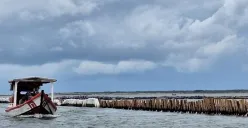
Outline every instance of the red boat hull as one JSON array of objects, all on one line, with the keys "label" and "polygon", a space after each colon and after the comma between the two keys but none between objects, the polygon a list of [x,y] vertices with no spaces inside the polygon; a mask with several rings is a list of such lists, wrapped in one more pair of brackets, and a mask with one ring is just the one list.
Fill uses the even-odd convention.
[{"label": "red boat hull", "polygon": [[10,115],[13,116],[24,115],[41,114],[50,114],[54,115],[57,110],[57,108],[56,106],[51,100],[45,93],[41,92],[22,104],[17,105],[12,107],[13,106],[8,107],[5,111]]}]

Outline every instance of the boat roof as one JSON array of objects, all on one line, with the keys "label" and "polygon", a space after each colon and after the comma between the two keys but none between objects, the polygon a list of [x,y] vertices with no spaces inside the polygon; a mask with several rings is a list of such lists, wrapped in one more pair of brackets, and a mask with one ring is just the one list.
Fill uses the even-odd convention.
[{"label": "boat roof", "polygon": [[56,82],[58,80],[49,78],[35,77],[26,77],[28,78],[24,78],[14,79],[7,82],[9,82],[11,86],[10,90],[13,90],[13,84],[14,86],[15,82],[18,82],[18,90],[23,91],[32,90],[34,88],[38,88],[44,84]]},{"label": "boat roof", "polygon": [[18,82],[27,82],[42,83],[50,83],[58,81],[55,79],[46,78],[38,77],[28,77],[26,78],[22,78],[10,80],[9,83]]}]

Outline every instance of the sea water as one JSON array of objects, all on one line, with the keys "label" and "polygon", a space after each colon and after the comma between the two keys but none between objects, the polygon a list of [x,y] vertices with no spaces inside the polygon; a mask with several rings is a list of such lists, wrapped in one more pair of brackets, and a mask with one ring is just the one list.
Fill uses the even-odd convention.
[{"label": "sea water", "polygon": [[0,104],[0,118],[1,122],[0,124],[0,128],[248,128],[248,117],[224,116],[220,116],[218,115],[212,116],[197,114],[185,114],[165,112],[136,111],[130,110],[113,109],[101,108],[94,108],[72,107],[65,107],[59,106],[58,110],[56,115],[35,115],[14,117],[10,117],[6,115],[4,111],[7,104]]}]

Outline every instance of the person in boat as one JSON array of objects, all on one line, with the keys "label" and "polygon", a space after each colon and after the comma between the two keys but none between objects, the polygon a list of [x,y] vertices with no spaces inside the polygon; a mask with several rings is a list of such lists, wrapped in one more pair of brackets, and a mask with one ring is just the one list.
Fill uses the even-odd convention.
[{"label": "person in boat", "polygon": [[27,91],[26,95],[25,96],[25,100],[27,100],[31,99],[32,95],[30,91]]},{"label": "person in boat", "polygon": [[18,89],[17,94],[17,103],[18,105],[20,98],[21,100],[22,95],[20,91]]},{"label": "person in boat", "polygon": [[37,95],[39,93],[37,88],[34,88],[31,94],[33,96]]},{"label": "person in boat", "polygon": [[35,95],[36,95],[36,92],[32,91],[34,92],[27,91],[25,95],[20,98],[19,103],[20,104],[21,104],[30,99]]},{"label": "person in boat", "polygon": [[9,102],[12,103],[14,102],[14,95],[12,94],[13,95],[9,98]]},{"label": "person in boat", "polygon": [[23,104],[25,101],[25,96],[24,96],[19,100],[19,104]]}]

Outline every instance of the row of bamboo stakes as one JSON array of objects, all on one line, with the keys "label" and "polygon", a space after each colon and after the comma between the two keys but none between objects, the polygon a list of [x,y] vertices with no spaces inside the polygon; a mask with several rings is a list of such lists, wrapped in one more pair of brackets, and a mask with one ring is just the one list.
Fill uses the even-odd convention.
[{"label": "row of bamboo stakes", "polygon": [[146,99],[142,100],[138,99],[124,100],[100,100],[100,107],[105,108],[127,109],[139,110],[156,111],[175,112],[190,113],[194,113],[213,114],[232,115],[243,116],[247,116],[248,108],[248,103],[245,99],[237,100],[228,99],[224,99],[206,98],[207,99],[192,101],[188,101],[184,99]]}]

